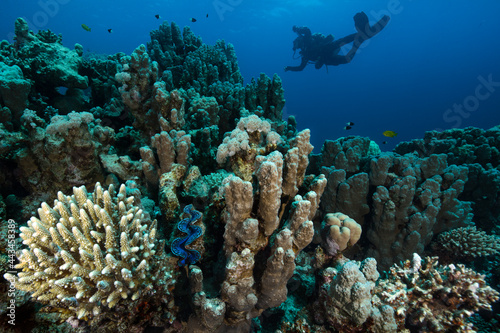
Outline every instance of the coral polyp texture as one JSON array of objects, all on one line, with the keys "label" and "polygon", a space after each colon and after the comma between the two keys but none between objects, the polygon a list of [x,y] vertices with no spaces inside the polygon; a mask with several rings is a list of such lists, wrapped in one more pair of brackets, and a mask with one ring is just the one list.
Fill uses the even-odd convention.
[{"label": "coral polyp texture", "polygon": [[42,303],[69,310],[79,319],[87,320],[117,306],[121,302],[135,301],[155,292],[155,284],[173,282],[170,274],[160,269],[161,264],[158,260],[163,250],[156,237],[156,221],[152,221],[133,196],[127,197],[125,185],[121,185],[117,194],[112,184],[106,191],[98,182],[92,195],[88,194],[85,186],[74,188],[71,197],[60,192],[52,207],[45,203],[38,210],[39,218],[33,217],[28,221],[28,226],[20,228],[20,236],[27,248],[22,250],[15,268],[23,270],[16,276],[5,274],[6,279],[13,280],[17,289],[32,292],[31,297]]},{"label": "coral polyp texture", "polygon": [[[398,145],[395,152],[383,152],[371,139],[355,136],[327,140],[318,154],[313,152],[310,129],[298,129],[294,116],[282,120],[285,101],[281,77],[262,73],[244,84],[234,46],[221,40],[208,46],[188,28],[166,21],[130,54],[96,55],[77,44],[72,50],[63,45],[61,36],[48,31],[31,32],[22,17],[15,22],[15,42],[0,41],[0,270],[4,276],[0,286],[10,292],[0,294],[0,331],[95,332],[445,332],[499,331],[498,293],[487,285],[500,286],[498,253],[500,180],[500,129],[461,129],[427,133],[424,139]],[[19,320],[14,327],[4,321],[14,299]]]}]

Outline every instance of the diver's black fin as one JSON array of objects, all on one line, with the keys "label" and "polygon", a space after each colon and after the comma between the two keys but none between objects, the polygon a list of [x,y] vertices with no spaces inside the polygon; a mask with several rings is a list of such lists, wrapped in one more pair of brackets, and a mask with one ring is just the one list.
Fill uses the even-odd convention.
[{"label": "diver's black fin", "polygon": [[366,30],[369,29],[369,21],[367,15],[363,12],[359,12],[353,17],[355,24],[355,26],[356,30],[360,33],[366,33]]},{"label": "diver's black fin", "polygon": [[370,27],[370,23],[368,21],[368,17],[363,11],[354,15],[354,24],[359,35],[358,41],[362,43],[364,41],[371,38],[383,30],[391,18],[389,16],[385,15],[376,23]]},{"label": "diver's black fin", "polygon": [[354,17],[355,25],[356,29],[360,35],[361,42],[367,39],[371,38],[377,34],[389,23],[390,17],[385,15],[376,23],[372,26],[369,25],[368,18],[364,12],[359,12]]}]

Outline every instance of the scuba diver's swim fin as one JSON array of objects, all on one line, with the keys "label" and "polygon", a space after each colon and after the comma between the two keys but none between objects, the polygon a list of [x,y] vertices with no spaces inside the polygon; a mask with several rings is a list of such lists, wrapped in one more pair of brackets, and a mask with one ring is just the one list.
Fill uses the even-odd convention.
[{"label": "scuba diver's swim fin", "polygon": [[356,29],[358,32],[362,41],[366,40],[371,38],[377,34],[389,23],[390,17],[385,15],[376,23],[372,26],[369,25],[368,17],[364,12],[360,12],[353,17],[354,19]]},{"label": "scuba diver's swim fin", "polygon": [[356,30],[360,33],[364,33],[367,27],[369,28],[369,24],[367,15],[363,12],[359,12],[353,17],[355,24]]}]

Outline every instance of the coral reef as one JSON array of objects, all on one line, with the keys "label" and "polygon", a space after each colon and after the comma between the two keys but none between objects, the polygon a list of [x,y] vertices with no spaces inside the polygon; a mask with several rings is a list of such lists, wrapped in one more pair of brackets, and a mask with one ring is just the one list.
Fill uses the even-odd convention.
[{"label": "coral reef", "polygon": [[[191,290],[196,315],[191,317],[189,323],[200,331],[213,331],[223,326],[228,330],[248,331],[251,326],[250,319],[257,317],[266,309],[280,305],[287,297],[287,283],[295,271],[295,259],[299,252],[311,242],[314,233],[313,224],[310,219],[315,215],[326,181],[321,175],[311,183],[310,189],[302,196],[297,194],[299,175],[306,170],[310,148],[308,133],[299,133],[285,156],[276,150],[266,156],[254,154],[244,161],[250,165],[254,165],[252,183],[234,175],[225,178],[221,191],[226,205],[223,214],[225,225],[223,250],[227,259],[225,266],[225,275],[220,292],[220,298],[208,298],[203,287],[203,270],[192,265],[190,269]],[[256,121],[255,127],[259,129],[263,122]],[[288,211],[283,219],[284,209]],[[218,149],[226,149],[222,144]],[[217,313],[212,312],[216,305]]]},{"label": "coral reef", "polygon": [[[427,133],[424,139],[400,144],[393,152],[383,153],[371,139],[353,136],[326,141],[320,153],[313,155],[309,129],[298,131],[294,116],[283,121],[284,93],[280,77],[262,74],[244,85],[233,45],[222,41],[207,46],[189,28],[166,22],[151,33],[151,40],[130,54],[99,55],[86,52],[77,44],[73,50],[62,46],[62,36],[49,31],[31,32],[23,18],[15,21],[15,43],[0,41],[0,234],[1,287],[10,291],[0,297],[0,314],[7,314],[9,302],[16,301],[16,315],[27,319],[15,329],[37,332],[142,332],[160,330],[167,332],[349,332],[472,331],[484,325],[499,294],[485,284],[499,285],[498,243],[500,208],[499,129],[469,129]],[[14,223],[21,233],[14,243],[19,263],[8,257],[8,231]],[[11,328],[2,316],[0,330],[10,332]],[[495,318],[486,324],[496,330]]]},{"label": "coral reef", "polygon": [[88,86],[88,78],[81,75],[77,72],[81,66],[83,49],[81,45],[76,44],[74,50],[70,50],[62,45],[60,39],[47,39],[44,32],[34,35],[27,33],[28,27],[27,21],[19,17],[16,21],[16,40],[18,52],[18,58],[22,59],[19,65],[23,71],[28,71],[36,86],[41,89],[45,84],[48,87],[60,87],[86,89]]}]

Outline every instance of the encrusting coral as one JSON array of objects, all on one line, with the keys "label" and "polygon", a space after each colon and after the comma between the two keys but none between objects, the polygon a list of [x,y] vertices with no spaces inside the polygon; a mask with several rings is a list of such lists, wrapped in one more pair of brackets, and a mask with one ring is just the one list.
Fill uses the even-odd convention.
[{"label": "encrusting coral", "polygon": [[6,274],[5,279],[14,281],[16,288],[33,293],[32,297],[42,303],[48,304],[54,307],[67,309],[79,319],[88,320],[110,309],[116,311],[120,303],[147,299],[148,294],[154,295],[160,285],[165,293],[175,281],[162,262],[163,244],[156,239],[156,221],[151,221],[148,215],[140,207],[140,202],[135,202],[134,197],[127,197],[125,185],[121,185],[117,194],[112,184],[106,191],[97,182],[93,195],[89,196],[84,186],[73,189],[74,195],[67,196],[59,192],[52,208],[44,202],[38,212],[40,218],[32,217],[26,227],[21,227],[21,237],[28,248],[22,250],[16,269],[23,269],[17,276]]}]

